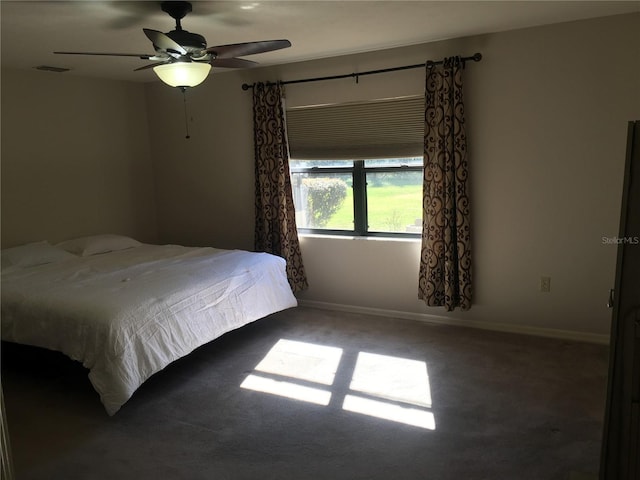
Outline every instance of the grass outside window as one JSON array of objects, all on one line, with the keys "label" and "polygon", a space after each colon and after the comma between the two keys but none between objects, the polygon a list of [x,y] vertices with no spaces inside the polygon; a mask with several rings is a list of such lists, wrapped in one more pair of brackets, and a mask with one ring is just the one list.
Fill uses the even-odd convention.
[{"label": "grass outside window", "polygon": [[301,232],[355,235],[408,236],[417,237],[421,233],[422,210],[422,158],[409,158],[340,162],[308,162],[291,160],[291,171],[297,226]]}]

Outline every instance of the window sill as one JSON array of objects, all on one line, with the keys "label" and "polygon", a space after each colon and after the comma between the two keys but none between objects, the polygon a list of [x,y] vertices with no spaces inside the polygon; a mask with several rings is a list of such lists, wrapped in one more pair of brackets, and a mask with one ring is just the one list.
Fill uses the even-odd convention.
[{"label": "window sill", "polygon": [[347,240],[387,242],[421,243],[421,237],[403,237],[381,236],[369,236],[347,235],[317,234],[319,233],[303,233],[299,232],[298,235],[301,238],[328,239],[326,240]]}]

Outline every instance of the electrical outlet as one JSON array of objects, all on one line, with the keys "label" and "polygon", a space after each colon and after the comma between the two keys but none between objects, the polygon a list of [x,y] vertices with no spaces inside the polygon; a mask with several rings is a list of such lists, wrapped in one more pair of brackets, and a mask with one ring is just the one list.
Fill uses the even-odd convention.
[{"label": "electrical outlet", "polygon": [[550,281],[551,281],[550,277],[543,276],[541,277],[540,278],[540,291],[545,293],[549,293],[550,291]]}]

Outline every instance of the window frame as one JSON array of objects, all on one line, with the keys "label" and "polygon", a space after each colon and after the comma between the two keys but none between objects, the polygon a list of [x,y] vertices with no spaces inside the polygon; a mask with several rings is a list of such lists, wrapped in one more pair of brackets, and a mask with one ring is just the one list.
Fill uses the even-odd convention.
[{"label": "window frame", "polygon": [[365,166],[365,160],[352,159],[352,166],[338,166],[324,167],[320,166],[306,167],[293,167],[290,163],[290,176],[300,173],[312,175],[318,175],[322,173],[351,173],[352,177],[353,205],[353,230],[315,228],[297,227],[298,232],[304,234],[313,234],[329,236],[349,236],[366,237],[401,238],[416,239],[421,238],[421,233],[369,231],[368,222],[367,187],[366,176],[368,172],[377,173],[385,173],[415,171],[424,173],[424,165],[409,165],[370,167]]}]

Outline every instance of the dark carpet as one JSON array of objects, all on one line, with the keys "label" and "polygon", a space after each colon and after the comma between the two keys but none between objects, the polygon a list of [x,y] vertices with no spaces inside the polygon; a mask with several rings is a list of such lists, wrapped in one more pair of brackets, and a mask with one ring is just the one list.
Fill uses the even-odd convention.
[{"label": "dark carpet", "polygon": [[[2,343],[2,378],[16,479],[154,479],[302,479],[565,480],[574,475],[597,473],[606,387],[608,351],[604,346],[488,331],[431,325],[419,322],[298,307],[268,317],[207,344],[149,379],[114,417],[107,416],[81,365],[53,351]],[[259,384],[306,399],[301,400],[255,390]]]}]

